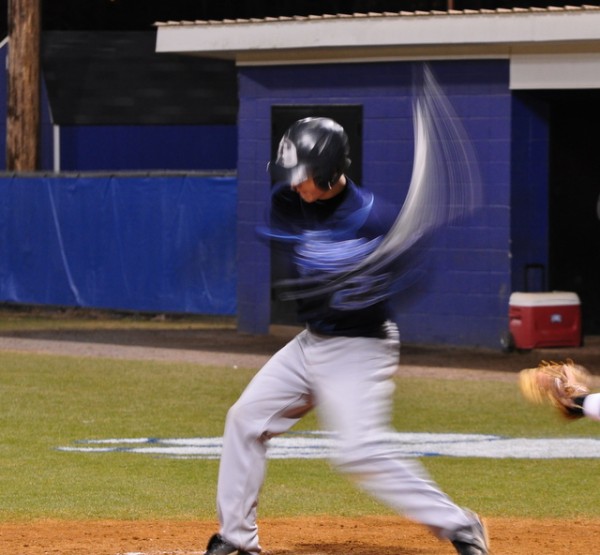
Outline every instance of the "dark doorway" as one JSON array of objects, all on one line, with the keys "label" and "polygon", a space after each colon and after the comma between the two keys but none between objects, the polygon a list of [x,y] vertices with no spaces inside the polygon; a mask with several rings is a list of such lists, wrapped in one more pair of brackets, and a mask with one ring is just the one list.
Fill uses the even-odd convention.
[{"label": "dark doorway", "polygon": [[580,296],[581,304],[583,333],[587,335],[600,335],[600,90],[579,90],[575,91],[554,91],[548,94],[550,106],[550,186],[549,285],[551,290],[574,291]]},{"label": "dark doorway", "polygon": [[[346,131],[350,145],[350,151],[351,165],[347,173],[351,179],[360,185],[362,176],[362,105],[284,105],[282,106],[273,106],[271,114],[271,158],[275,157],[280,139],[291,124],[300,119],[307,117],[329,117],[338,122]],[[292,325],[297,324],[295,303],[280,300],[272,286],[271,291],[271,324]],[[271,249],[271,284],[275,283],[288,274],[289,261],[287,254],[276,249]]]}]

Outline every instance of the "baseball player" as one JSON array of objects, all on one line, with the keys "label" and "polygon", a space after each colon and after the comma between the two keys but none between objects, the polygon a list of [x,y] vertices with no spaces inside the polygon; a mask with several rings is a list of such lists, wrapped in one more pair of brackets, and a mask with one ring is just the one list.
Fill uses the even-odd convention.
[{"label": "baseball player", "polygon": [[221,529],[209,541],[205,555],[255,555],[261,552],[256,519],[259,494],[265,475],[266,454],[270,437],[287,432],[307,412],[315,407],[322,427],[336,434],[337,446],[331,462],[340,470],[382,503],[428,527],[438,538],[450,541],[461,555],[488,555],[488,544],[485,529],[477,515],[456,505],[426,474],[420,464],[399,458],[385,438],[390,426],[393,383],[399,360],[399,332],[389,318],[385,296],[372,293],[373,287],[380,292],[382,280],[360,280],[360,275],[336,288],[319,289],[318,285],[352,266],[352,262],[372,251],[394,222],[395,212],[385,203],[351,181],[344,173],[350,165],[348,140],[344,128],[329,118],[308,118],[295,122],[282,137],[276,158],[269,166],[272,177],[281,183],[273,189],[270,235],[293,250],[294,281],[306,293],[298,299],[298,316],[306,327],[263,366],[227,413],[217,489],[217,510]]}]

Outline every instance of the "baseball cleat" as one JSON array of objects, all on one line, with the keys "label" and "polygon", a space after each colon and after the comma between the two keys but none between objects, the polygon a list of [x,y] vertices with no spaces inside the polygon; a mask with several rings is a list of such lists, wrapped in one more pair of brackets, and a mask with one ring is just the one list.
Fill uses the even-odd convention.
[{"label": "baseball cleat", "polygon": [[240,550],[236,547],[230,543],[225,540],[220,534],[214,534],[210,539],[208,543],[207,549],[203,555],[229,555],[235,553],[238,555],[253,555],[246,551]]},{"label": "baseball cleat", "polygon": [[485,526],[477,515],[473,514],[474,518],[476,519],[475,523],[467,527],[462,528],[456,531],[454,536],[451,541],[456,550],[459,555],[489,555],[489,542],[487,532]]}]

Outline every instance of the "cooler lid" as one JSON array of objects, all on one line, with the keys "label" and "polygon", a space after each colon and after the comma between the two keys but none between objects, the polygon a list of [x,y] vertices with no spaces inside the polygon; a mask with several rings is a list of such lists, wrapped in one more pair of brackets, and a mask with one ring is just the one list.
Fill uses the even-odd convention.
[{"label": "cooler lid", "polygon": [[580,300],[577,294],[573,292],[554,291],[552,292],[539,292],[535,293],[523,292],[515,292],[510,295],[509,301],[509,305],[514,306],[534,307],[539,306],[553,306],[576,305],[580,305]]}]

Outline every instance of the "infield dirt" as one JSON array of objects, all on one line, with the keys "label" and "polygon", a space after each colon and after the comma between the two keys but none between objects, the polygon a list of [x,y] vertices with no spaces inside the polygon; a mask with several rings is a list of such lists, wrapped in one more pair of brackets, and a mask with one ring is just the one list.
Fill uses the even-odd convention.
[{"label": "infield dirt", "polygon": [[[86,521],[75,522],[50,520],[22,523],[0,523],[0,552],[14,555],[199,555],[203,553],[207,540],[217,527],[216,522],[160,521]],[[324,516],[315,518],[302,517],[260,520],[261,540],[265,555],[447,555],[456,554],[450,543],[437,540],[422,527],[399,517],[383,517],[345,518]],[[491,553],[495,555],[565,555],[597,553],[600,539],[600,522],[596,520],[547,520],[493,518],[486,519],[491,537]]]}]

